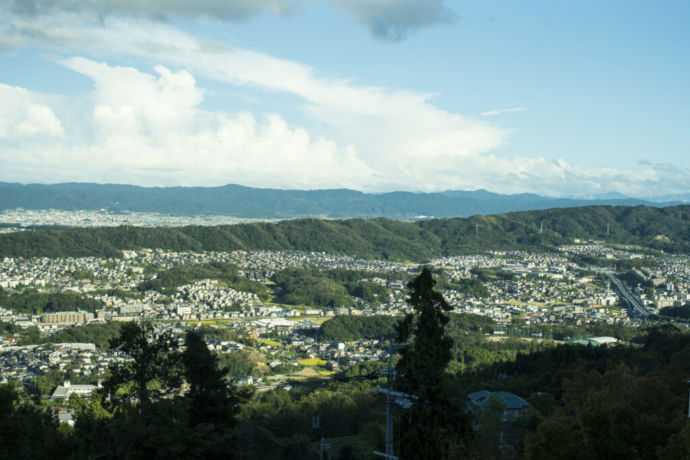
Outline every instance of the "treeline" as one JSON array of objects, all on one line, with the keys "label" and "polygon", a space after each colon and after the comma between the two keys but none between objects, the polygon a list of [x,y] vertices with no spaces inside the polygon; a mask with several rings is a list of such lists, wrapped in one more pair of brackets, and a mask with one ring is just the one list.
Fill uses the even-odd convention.
[{"label": "treeline", "polygon": [[678,307],[664,307],[659,310],[658,317],[662,319],[669,319],[684,322],[690,321],[690,305],[686,304],[686,305]]},{"label": "treeline", "polygon": [[71,327],[62,329],[51,335],[44,338],[45,342],[50,343],[94,343],[98,349],[107,349],[110,341],[119,335],[122,323],[118,322],[110,322],[108,323],[94,323]]},{"label": "treeline", "polygon": [[[544,348],[530,353],[518,353],[515,359],[479,367],[469,372],[455,374],[453,385],[470,390],[510,391],[528,400],[532,406],[521,426],[520,442],[515,443],[515,451],[528,459],[555,458],[618,458],[665,459],[686,458],[690,452],[690,425],[687,420],[687,376],[690,371],[690,334],[666,323],[638,329],[632,340],[636,345],[601,346],[564,345]],[[499,457],[500,425],[493,434],[494,444],[484,444],[484,458]]]},{"label": "treeline", "polygon": [[335,341],[346,341],[370,339],[390,339],[395,334],[395,326],[402,318],[398,317],[379,315],[375,316],[339,316],[324,322],[320,325],[318,337],[320,341],[326,342]]},{"label": "treeline", "polygon": [[354,301],[343,285],[325,276],[321,275],[319,271],[307,269],[286,269],[275,274],[274,279],[276,286],[275,299],[279,302],[292,305],[302,305],[326,307],[341,307],[354,305]]},{"label": "treeline", "polygon": [[103,303],[96,299],[85,297],[76,293],[41,293],[34,290],[25,290],[24,292],[15,294],[7,292],[0,287],[0,306],[11,310],[16,313],[37,314],[81,310],[89,312],[93,312],[103,307]]},{"label": "treeline", "polygon": [[495,267],[474,267],[469,271],[478,278],[481,282],[486,282],[498,280],[504,280],[508,281],[516,279],[513,273],[505,271],[503,269]]},{"label": "treeline", "polygon": [[117,322],[101,323],[92,323],[60,329],[60,330],[51,335],[43,335],[36,325],[25,328],[21,328],[14,323],[0,321],[0,336],[15,337],[19,345],[31,345],[49,343],[94,343],[98,349],[107,349],[110,340],[119,335],[120,331],[121,323]]},{"label": "treeline", "polygon": [[582,254],[571,256],[571,259],[581,265],[588,265],[602,267],[609,267],[616,266],[617,271],[623,272],[641,268],[656,267],[658,264],[654,258],[648,257],[637,259],[609,259],[590,255]]},{"label": "treeline", "polygon": [[156,248],[184,251],[280,250],[322,251],[365,258],[420,261],[439,256],[482,252],[488,250],[541,250],[572,243],[575,238],[599,240],[620,244],[633,244],[669,252],[690,252],[690,206],[659,208],[641,206],[635,207],[591,206],[587,207],[523,212],[465,218],[430,220],[411,223],[382,218],[370,219],[324,220],[308,219],[284,221],[277,223],[255,223],[213,227],[192,226],[175,228],[151,228],[129,227],[76,229],[45,229],[0,235],[0,257],[25,257],[38,256],[57,257],[80,256],[119,257],[123,249]]},{"label": "treeline", "polygon": [[388,279],[395,279],[395,274],[356,270],[336,269],[323,270],[313,267],[283,269],[274,275],[273,280],[275,284],[275,300],[281,303],[292,305],[301,305],[325,307],[342,307],[355,305],[354,297],[369,302],[385,302],[388,298],[389,290],[383,285],[370,280],[375,278]]},{"label": "treeline", "polygon": [[[402,317],[398,316],[379,315],[365,316],[353,316],[343,315],[331,319],[322,323],[319,329],[319,337],[321,341],[345,341],[369,339],[392,338],[395,334],[395,327],[400,321]],[[467,313],[461,314],[452,314],[446,329],[449,334],[462,334],[470,332],[485,334],[493,332],[495,325],[495,321],[489,317]]]},{"label": "treeline", "polygon": [[488,289],[484,285],[481,278],[469,278],[451,279],[445,272],[441,271],[436,278],[437,282],[437,288],[440,290],[452,290],[463,293],[478,298],[488,297],[489,293]]},{"label": "treeline", "polygon": [[261,298],[266,300],[269,296],[269,290],[261,283],[250,280],[238,274],[238,267],[234,264],[219,262],[213,262],[208,264],[184,264],[158,273],[156,277],[145,281],[139,285],[139,291],[153,290],[168,295],[173,295],[178,287],[206,279],[215,279],[236,290],[256,293]]}]

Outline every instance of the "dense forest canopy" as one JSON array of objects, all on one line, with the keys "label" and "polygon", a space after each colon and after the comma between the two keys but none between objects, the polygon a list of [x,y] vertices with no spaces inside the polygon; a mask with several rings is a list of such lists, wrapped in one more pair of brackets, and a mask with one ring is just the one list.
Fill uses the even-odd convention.
[{"label": "dense forest canopy", "polygon": [[43,256],[51,257],[82,256],[119,257],[123,249],[158,248],[180,251],[286,250],[321,251],[358,257],[422,262],[432,257],[482,252],[488,250],[531,249],[541,250],[572,243],[574,239],[597,240],[623,244],[634,244],[669,252],[690,252],[690,205],[663,208],[597,206],[539,211],[528,211],[489,216],[404,222],[383,218],[368,219],[324,220],[307,219],[283,221],[278,223],[254,223],[212,227],[191,226],[174,228],[117,227],[113,228],[45,229],[0,235],[0,257],[20,257]]}]

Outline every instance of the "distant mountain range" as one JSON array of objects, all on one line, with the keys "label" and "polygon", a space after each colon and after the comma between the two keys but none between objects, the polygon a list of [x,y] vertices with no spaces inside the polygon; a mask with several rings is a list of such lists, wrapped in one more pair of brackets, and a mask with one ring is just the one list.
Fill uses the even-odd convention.
[{"label": "distant mountain range", "polygon": [[427,218],[463,217],[520,211],[598,205],[633,206],[643,205],[659,207],[682,203],[686,197],[674,196],[667,201],[660,199],[645,200],[620,196],[602,197],[594,199],[555,198],[529,194],[503,195],[482,190],[474,191],[449,191],[434,193],[395,192],[375,194],[343,189],[321,190],[286,190],[253,188],[236,185],[228,185],[217,187],[142,187],[138,186],[83,183],[66,183],[49,185],[6,183],[0,182],[0,210],[22,208],[26,209],[93,210],[149,212],[178,215],[225,215],[246,218],[259,218],[276,219],[306,217],[333,218],[364,217],[386,217],[405,220],[415,220]]}]

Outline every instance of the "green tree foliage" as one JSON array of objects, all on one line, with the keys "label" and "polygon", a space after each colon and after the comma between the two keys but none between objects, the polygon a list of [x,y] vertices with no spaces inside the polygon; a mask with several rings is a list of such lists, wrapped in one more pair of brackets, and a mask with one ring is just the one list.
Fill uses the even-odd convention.
[{"label": "green tree foliage", "polygon": [[[276,459],[318,459],[318,453],[314,453],[313,446],[321,437],[327,438],[336,447],[335,438],[356,437],[360,441],[356,444],[350,444],[354,453],[365,451],[364,456],[354,457],[362,460],[371,458],[371,451],[383,443],[382,428],[385,418],[383,407],[367,385],[347,383],[331,383],[325,387],[310,391],[277,391],[261,393],[242,406],[238,419],[237,434],[237,457],[241,459],[267,458]],[[312,429],[312,419],[316,415],[320,420],[319,429]]]},{"label": "green tree foliage", "polygon": [[[638,377],[630,374],[629,368],[620,367],[602,374],[595,370],[588,372],[580,370],[564,382],[565,391],[563,395],[564,406],[555,417],[546,420],[539,427],[537,434],[529,439],[526,450],[526,458],[554,458],[558,455],[566,455],[560,458],[655,458],[656,451],[665,445],[685,419],[683,399],[673,394],[661,379],[653,377]],[[578,452],[565,453],[563,447],[580,445]]]},{"label": "green tree foliage", "polygon": [[264,361],[262,355],[255,351],[247,350],[234,350],[226,353],[222,353],[219,357],[220,366],[224,369],[225,375],[229,378],[237,378],[249,376],[260,376],[262,373],[260,369],[259,363]]},{"label": "green tree foliage", "polygon": [[214,262],[209,264],[184,264],[162,272],[158,273],[155,278],[144,281],[139,287],[140,291],[153,290],[169,295],[174,294],[178,287],[184,285],[205,279],[215,279],[238,291],[243,291],[255,293],[262,299],[267,299],[269,295],[267,288],[262,284],[239,275],[237,266],[233,264],[218,262]]},{"label": "green tree foliage", "polygon": [[306,269],[286,269],[275,274],[276,292],[275,297],[278,302],[293,305],[302,305],[326,307],[337,307],[350,306],[354,304],[353,299],[342,285],[320,274],[318,270]]},{"label": "green tree foliage", "polygon": [[[462,218],[430,220],[411,223],[382,218],[374,219],[324,220],[309,219],[284,221],[277,223],[255,223],[213,227],[148,228],[125,227],[90,229],[43,229],[32,232],[18,232],[0,235],[0,256],[19,257],[45,256],[50,257],[83,256],[120,257],[122,249],[159,248],[179,251],[286,250],[319,251],[368,258],[417,261],[421,262],[437,256],[473,253],[489,250],[528,249],[537,250],[552,249],[559,245],[572,243],[574,238],[604,240],[614,243],[638,245],[668,252],[690,252],[690,208],[682,206],[664,208],[611,206],[591,206],[579,208],[554,209]],[[607,236],[607,223],[610,230]]]},{"label": "green tree foliage", "polygon": [[488,297],[489,293],[488,289],[484,285],[482,281],[488,281],[488,279],[472,278],[464,278],[452,280],[450,278],[443,270],[440,270],[436,278],[437,283],[436,286],[438,290],[451,290],[464,293],[477,298],[481,298]]},{"label": "green tree foliage", "polygon": [[448,311],[450,307],[442,296],[434,290],[435,282],[430,271],[424,268],[420,274],[407,284],[410,294],[408,302],[414,309],[414,313],[407,314],[397,327],[397,341],[404,344],[400,351],[402,357],[398,363],[397,370],[401,376],[399,384],[407,391],[425,399],[434,400],[439,397],[438,386],[442,381],[447,366],[452,356],[452,339],[446,335],[445,328],[449,321]]},{"label": "green tree foliage", "polygon": [[673,460],[687,457],[690,452],[690,421],[686,421],[683,429],[679,432],[672,435],[669,439],[667,445],[659,448],[657,452],[657,457],[661,460]]},{"label": "green tree foliage", "polygon": [[22,402],[16,389],[10,385],[0,385],[0,458],[9,459],[39,459],[60,458],[66,456],[73,450],[69,438],[59,429],[58,424],[52,414],[37,408],[28,402]]},{"label": "green tree foliage", "polygon": [[116,363],[110,367],[111,374],[104,384],[105,392],[117,405],[126,405],[136,399],[138,411],[144,412],[152,402],[175,391],[182,383],[182,369],[176,341],[173,337],[165,333],[153,338],[153,327],[146,323],[140,325],[134,322],[122,324],[120,335],[110,341],[110,348],[122,353],[130,359],[124,363]]},{"label": "green tree foliage", "polygon": [[91,270],[80,268],[78,268],[71,271],[71,274],[73,278],[81,280],[92,279],[94,278],[94,274]]},{"label": "green tree foliage", "polygon": [[376,282],[367,281],[361,280],[363,281],[354,282],[345,284],[345,287],[350,295],[361,299],[370,303],[382,303],[388,301],[389,291],[386,287]]},{"label": "green tree foliage", "polygon": [[[104,397],[109,395],[115,402],[113,416],[97,402],[76,401],[79,411],[75,428],[75,437],[80,443],[73,453],[76,458],[104,457],[109,458],[231,458],[234,450],[233,425],[241,403],[249,395],[229,387],[225,379],[226,371],[219,367],[218,358],[210,352],[201,337],[192,331],[187,334],[184,351],[180,351],[175,340],[164,334],[154,336],[150,327],[126,322],[117,338],[112,341],[111,347],[130,357],[129,361],[112,369],[112,376],[106,381]],[[188,391],[182,395],[182,378],[188,383]],[[136,404],[130,404],[130,396],[136,397]]]},{"label": "green tree foliage", "polygon": [[0,288],[0,305],[17,313],[38,314],[65,311],[72,311],[81,310],[89,312],[93,312],[103,307],[103,303],[98,300],[80,295],[75,293],[40,293],[34,290],[27,290],[18,294],[11,294]]},{"label": "green tree foliage", "polygon": [[659,266],[657,262],[654,258],[647,257],[638,259],[609,259],[595,256],[593,255],[579,254],[569,257],[575,262],[583,266],[611,267],[616,266],[616,271],[624,272],[639,268],[646,268]]},{"label": "green tree foliage", "polygon": [[664,307],[659,310],[659,316],[662,317],[677,319],[686,320],[684,321],[690,320],[690,307],[687,305],[679,307]]},{"label": "green tree foliage", "polygon": [[21,330],[19,339],[18,341],[19,345],[23,345],[38,344],[43,343],[46,339],[41,333],[40,329],[36,326],[31,326]]},{"label": "green tree foliage", "polygon": [[346,341],[368,339],[375,339],[388,338],[394,335],[396,324],[400,321],[399,317],[386,316],[382,315],[368,316],[344,316],[335,317],[322,323],[319,329],[319,340],[327,342],[332,341]]},{"label": "green tree foliage", "polygon": [[[524,352],[538,347],[530,346],[531,342],[512,340],[500,342],[487,342],[485,334],[492,333],[495,327],[495,323],[491,318],[479,315],[462,313],[464,314],[450,314],[446,330],[447,335],[453,339],[453,359],[463,362],[462,369],[465,365],[475,367],[515,358],[516,354],[520,351]],[[382,315],[364,316],[351,316],[343,315],[331,319],[322,323],[319,329],[319,339],[326,342],[335,340],[343,341],[386,338],[396,335],[396,326],[402,318]]]},{"label": "green tree foliage", "polygon": [[18,343],[24,345],[50,343],[64,343],[68,342],[93,343],[100,349],[107,349],[110,340],[119,334],[121,323],[116,322],[112,322],[104,324],[98,323],[94,323],[64,328],[48,336],[42,335],[38,327],[33,326],[23,329],[13,323],[0,322],[0,335],[11,336],[18,336]]},{"label": "green tree foliage", "polygon": [[408,287],[410,294],[408,302],[414,309],[414,313],[409,313],[397,327],[398,336],[397,341],[404,344],[401,350],[401,357],[396,367],[397,374],[396,387],[402,391],[416,396],[420,399],[402,416],[400,429],[401,437],[400,456],[404,458],[417,459],[437,458],[435,459],[456,458],[462,453],[462,433],[465,427],[464,417],[450,407],[451,396],[448,390],[446,369],[452,357],[452,339],[444,333],[449,320],[447,312],[450,308],[443,296],[434,290],[435,282],[430,271],[425,267],[419,275],[409,282]]},{"label": "green tree foliage", "polygon": [[7,322],[3,321],[0,321],[0,335],[8,336],[12,336],[17,333],[21,332],[21,328],[14,323]]},{"label": "green tree foliage", "polygon": [[209,456],[219,458],[228,458],[227,446],[232,442],[232,437],[229,429],[233,427],[240,403],[247,400],[250,394],[246,391],[237,390],[233,387],[229,387],[225,379],[228,370],[219,367],[219,359],[209,351],[207,345],[199,335],[190,331],[185,336],[185,349],[182,356],[186,380],[189,386],[189,390],[186,396],[189,401],[188,423],[199,436],[199,441],[205,444],[204,453]]},{"label": "green tree foliage", "polygon": [[88,324],[65,328],[60,330],[46,339],[50,343],[68,343],[72,342],[87,343],[94,343],[98,349],[108,349],[110,342],[120,334],[122,323],[118,322],[111,322],[103,324],[101,323]]}]

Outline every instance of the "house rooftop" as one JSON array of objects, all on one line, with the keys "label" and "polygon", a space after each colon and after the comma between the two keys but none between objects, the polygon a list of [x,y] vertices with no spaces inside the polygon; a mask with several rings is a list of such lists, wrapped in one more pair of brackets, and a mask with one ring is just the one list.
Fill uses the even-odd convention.
[{"label": "house rooftop", "polygon": [[502,402],[505,406],[507,410],[517,410],[529,407],[529,403],[522,398],[510,392],[490,392],[486,390],[475,392],[468,395],[471,405],[475,407],[484,407],[488,405],[492,397]]}]

